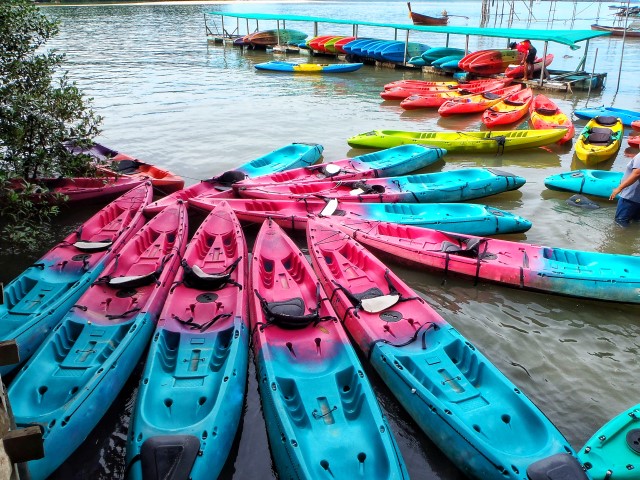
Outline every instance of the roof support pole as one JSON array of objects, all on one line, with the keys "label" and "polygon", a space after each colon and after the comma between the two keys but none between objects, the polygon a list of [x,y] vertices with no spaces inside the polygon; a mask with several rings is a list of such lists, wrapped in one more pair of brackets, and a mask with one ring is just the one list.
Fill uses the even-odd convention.
[{"label": "roof support pole", "polygon": [[[539,86],[542,87],[544,81],[545,75],[545,64],[548,46],[548,41],[545,41],[544,46],[544,50],[542,59],[542,63],[539,82]],[[525,64],[525,68],[527,68],[526,66]]]},{"label": "roof support pole", "polygon": [[446,40],[445,47],[448,47],[449,45],[450,34],[448,32],[446,35]]},{"label": "roof support pole", "polygon": [[587,56],[589,49],[589,44],[590,40],[588,39],[587,38],[583,56],[576,68],[576,70],[584,70],[586,63]]},{"label": "roof support pole", "polygon": [[469,52],[469,35],[466,35],[465,38],[465,54],[466,56]]},{"label": "roof support pole", "polygon": [[626,34],[628,26],[629,13],[630,7],[630,0],[627,0],[627,5],[625,18],[625,22],[622,40],[622,44],[620,62],[616,90],[614,96],[617,95],[619,89],[620,83],[621,73],[624,53],[626,41]]},{"label": "roof support pole", "polygon": [[247,34],[248,36],[251,32],[250,31],[249,24],[249,20],[247,17],[246,22],[246,26]]},{"label": "roof support pole", "polygon": [[406,64],[407,62],[408,51],[409,37],[410,32],[408,29],[406,32],[405,45],[403,63]]},{"label": "roof support pole", "polygon": [[314,34],[313,32],[314,37],[317,37],[318,35],[318,22],[314,22],[314,26],[313,30]]},{"label": "roof support pole", "polygon": [[[394,28],[394,40],[397,41],[398,39],[398,30]],[[407,33],[408,35],[408,30]]]},{"label": "roof support pole", "polygon": [[280,20],[277,20],[277,45],[280,45],[281,36],[280,33]]}]

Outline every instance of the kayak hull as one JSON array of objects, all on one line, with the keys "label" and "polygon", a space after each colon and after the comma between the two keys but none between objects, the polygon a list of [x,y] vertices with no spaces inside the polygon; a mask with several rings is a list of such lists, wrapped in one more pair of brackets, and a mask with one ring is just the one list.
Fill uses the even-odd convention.
[{"label": "kayak hull", "polygon": [[599,170],[583,169],[547,176],[544,181],[546,187],[553,190],[565,191],[574,193],[592,195],[608,199],[613,191],[620,183],[623,176],[623,172],[615,172]]}]

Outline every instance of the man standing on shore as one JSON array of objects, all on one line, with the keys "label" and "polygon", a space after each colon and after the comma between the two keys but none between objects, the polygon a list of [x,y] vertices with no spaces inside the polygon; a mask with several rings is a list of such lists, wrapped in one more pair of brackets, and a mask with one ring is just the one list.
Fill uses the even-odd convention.
[{"label": "man standing on shore", "polygon": [[620,195],[615,216],[615,223],[623,227],[628,227],[631,220],[640,220],[640,154],[636,154],[627,166],[621,182],[612,192],[609,199],[614,200],[617,195]]}]

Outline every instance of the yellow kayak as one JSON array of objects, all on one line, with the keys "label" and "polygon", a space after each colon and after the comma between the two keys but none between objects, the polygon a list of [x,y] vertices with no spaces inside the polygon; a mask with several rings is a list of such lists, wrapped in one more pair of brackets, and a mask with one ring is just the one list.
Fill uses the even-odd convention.
[{"label": "yellow kayak", "polygon": [[420,144],[434,146],[446,149],[449,153],[454,152],[487,153],[502,153],[502,152],[548,145],[556,142],[565,135],[567,129],[548,129],[544,130],[519,130],[501,131],[419,132],[387,130],[376,130],[351,137],[347,141],[351,147],[378,148],[388,148],[404,144]]},{"label": "yellow kayak", "polygon": [[621,145],[623,130],[623,125],[621,119],[613,116],[596,116],[589,121],[582,131],[575,145],[575,153],[578,158],[588,165],[608,160],[617,153]]}]

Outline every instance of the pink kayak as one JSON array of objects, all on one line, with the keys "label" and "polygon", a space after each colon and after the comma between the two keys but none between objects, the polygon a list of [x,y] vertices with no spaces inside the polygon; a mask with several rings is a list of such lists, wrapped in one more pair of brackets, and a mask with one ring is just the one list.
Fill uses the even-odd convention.
[{"label": "pink kayak", "polygon": [[248,178],[237,183],[237,188],[292,182],[296,183],[327,180],[339,181],[404,175],[416,170],[419,170],[434,163],[443,157],[447,153],[443,149],[419,145],[403,145],[358,156],[351,158],[293,169],[252,178]]},{"label": "pink kayak", "polygon": [[480,279],[514,287],[572,296],[628,303],[640,303],[637,287],[640,283],[640,257],[555,248],[510,241],[457,234],[385,222],[352,221],[345,219],[338,224],[342,230],[376,252],[383,252],[399,261],[441,272],[449,272],[472,278],[476,281]]}]

